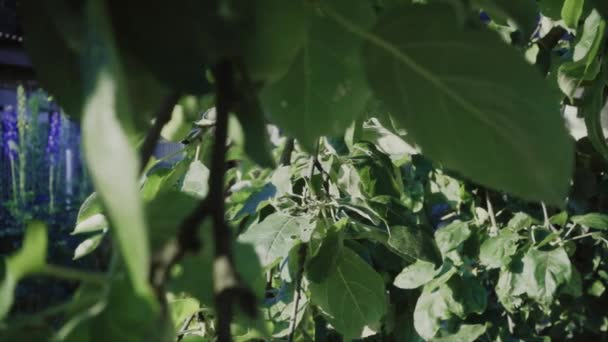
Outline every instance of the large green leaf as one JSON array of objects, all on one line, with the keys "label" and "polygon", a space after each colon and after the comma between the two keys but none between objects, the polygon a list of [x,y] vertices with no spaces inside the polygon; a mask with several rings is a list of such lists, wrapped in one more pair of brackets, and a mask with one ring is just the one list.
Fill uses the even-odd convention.
[{"label": "large green leaf", "polygon": [[[567,191],[572,168],[572,146],[559,112],[558,102],[549,87],[533,66],[527,64],[517,51],[506,45],[493,33],[485,29],[460,28],[450,6],[435,4],[425,6],[405,6],[392,10],[379,20],[379,24],[370,32],[343,17],[336,18],[354,33],[366,39],[365,58],[368,77],[375,94],[389,105],[393,116],[408,132],[426,155],[482,184],[510,192],[531,200],[542,200],[558,204],[562,203]],[[431,16],[435,24],[429,25],[427,19]]]},{"label": "large green leaf", "polygon": [[528,296],[545,305],[550,305],[554,299],[559,287],[568,283],[573,275],[573,271],[571,263],[566,252],[562,246],[549,251],[540,250],[536,248],[531,248],[525,255],[523,259],[523,276],[527,283],[526,290]]},{"label": "large green leaf", "polygon": [[28,224],[23,243],[20,250],[6,258],[5,262],[4,277],[0,283],[0,320],[3,320],[10,310],[13,303],[15,288],[20,279],[30,274],[41,270],[45,264],[48,241],[46,227],[43,223],[34,221]]},{"label": "large green leaf", "polygon": [[84,106],[82,125],[83,146],[88,167],[94,184],[103,203],[112,226],[112,232],[115,237],[136,292],[141,295],[152,295],[148,284],[149,262],[149,244],[142,202],[139,193],[138,176],[139,168],[137,155],[119,121],[119,116],[127,117],[133,113],[127,96],[122,64],[114,45],[112,32],[109,27],[108,18],[104,5],[99,1],[93,1],[89,7],[87,17],[89,22],[85,52],[82,58],[86,99]]},{"label": "large green leaf", "polygon": [[239,237],[239,241],[246,242],[253,244],[260,258],[261,262],[264,267],[270,265],[278,259],[286,257],[293,246],[300,242],[307,242],[315,226],[310,216],[292,216],[279,212],[266,217],[263,221],[252,226],[243,234]]},{"label": "large green leaf", "polygon": [[[216,0],[204,1],[190,0],[182,2],[179,6],[168,6],[161,0],[134,0],[126,2],[118,0],[112,0],[108,2],[119,46],[122,50],[127,51],[159,80],[174,90],[198,94],[208,92],[211,87],[205,76],[205,66],[213,64],[224,56],[238,56],[243,48],[243,41],[252,31],[253,20],[252,11],[252,3],[248,1],[232,1],[228,2]],[[163,18],[162,25],[159,25],[158,18]]]},{"label": "large green leaf", "polygon": [[[36,69],[36,78],[45,89],[49,91],[70,116],[80,118],[83,101],[83,94],[79,55],[75,48],[64,38],[64,33],[57,24],[58,14],[66,10],[67,6],[59,6],[62,1],[52,3],[49,1],[41,2],[30,0],[21,2],[19,10],[25,35],[24,45]],[[64,24],[75,18],[66,11],[61,19]]]},{"label": "large green leaf", "polygon": [[[351,34],[329,18],[324,11],[314,7],[316,3],[309,3],[308,25],[309,29],[303,48],[285,76],[276,82],[264,88],[261,93],[261,98],[268,116],[290,136],[294,137],[309,150],[313,151],[317,137],[325,135],[341,135],[355,118],[363,112],[363,107],[369,96],[359,52],[362,44],[361,39]],[[360,1],[337,0],[323,3],[331,7],[362,27],[370,27],[373,22],[373,9],[368,1]]]},{"label": "large green leaf", "polygon": [[384,284],[381,276],[353,251],[345,247],[341,252],[335,272],[328,277],[320,284],[312,283],[309,286],[312,302],[319,306],[328,319],[329,323],[348,339],[359,338],[366,327],[375,330],[379,327],[380,321],[387,311]]},{"label": "large green leaf", "polygon": [[304,0],[287,1],[281,0],[258,0],[255,7],[256,28],[252,38],[245,42],[244,60],[252,78],[257,81],[274,82],[287,73],[295,58],[305,42],[307,34],[307,14]]},{"label": "large green leaf", "polygon": [[539,0],[538,3],[539,8],[542,14],[543,15],[552,19],[557,20],[561,20],[561,12],[564,4],[564,0]]}]

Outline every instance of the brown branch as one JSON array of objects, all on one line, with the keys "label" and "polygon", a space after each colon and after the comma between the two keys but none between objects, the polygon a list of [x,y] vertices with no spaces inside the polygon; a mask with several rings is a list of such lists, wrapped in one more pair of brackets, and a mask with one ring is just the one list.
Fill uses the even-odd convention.
[{"label": "brown branch", "polygon": [[295,145],[295,139],[290,137],[288,137],[283,150],[281,154],[280,161],[280,165],[284,166],[288,166],[291,165],[291,158]]},{"label": "brown branch", "polygon": [[153,125],[148,132],[140,150],[140,173],[144,170],[148,161],[152,155],[159,139],[162,129],[171,119],[173,109],[180,97],[180,93],[174,92],[166,97],[162,103],[157,113],[155,121]]},{"label": "brown branch", "polygon": [[230,229],[225,222],[224,193],[224,176],[226,169],[225,159],[227,150],[226,145],[229,113],[238,102],[239,96],[236,84],[236,69],[234,63],[228,59],[219,63],[213,70],[217,86],[216,93],[216,110],[217,116],[216,121],[215,140],[212,153],[212,162],[210,170],[209,199],[209,212],[213,220],[214,260],[213,274],[215,294],[215,307],[217,315],[216,329],[218,342],[232,341],[230,327],[233,315],[233,305],[238,303],[245,313],[255,317],[256,309],[256,299],[249,289],[243,286],[235,269],[232,251],[233,238]]},{"label": "brown branch", "polygon": [[558,43],[561,39],[567,32],[567,30],[560,26],[554,26],[549,32],[537,41],[540,48],[548,50],[552,50]]}]

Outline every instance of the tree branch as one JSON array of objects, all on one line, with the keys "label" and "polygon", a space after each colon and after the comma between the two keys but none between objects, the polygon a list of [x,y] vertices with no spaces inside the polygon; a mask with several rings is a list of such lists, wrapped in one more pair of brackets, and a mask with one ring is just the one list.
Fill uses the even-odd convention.
[{"label": "tree branch", "polygon": [[226,144],[229,112],[233,110],[238,102],[239,96],[236,85],[236,69],[234,63],[228,59],[219,63],[213,70],[216,83],[216,121],[215,140],[212,153],[212,162],[210,170],[209,199],[209,212],[213,220],[214,258],[213,274],[217,320],[216,327],[218,342],[231,341],[230,327],[233,315],[233,306],[237,301],[245,313],[255,317],[256,311],[256,299],[249,289],[241,285],[240,279],[235,269],[232,251],[232,245],[233,241],[231,231],[225,222],[224,193],[224,176],[226,169],[225,159],[227,150]]},{"label": "tree branch", "polygon": [[144,170],[148,161],[152,155],[159,139],[162,129],[166,123],[170,121],[172,115],[172,111],[180,97],[180,93],[174,92],[167,96],[161,104],[156,116],[155,122],[148,132],[140,150],[140,173]]},{"label": "tree branch", "polygon": [[280,161],[280,165],[285,166],[291,165],[291,157],[294,149],[295,143],[295,139],[290,137],[288,137],[283,150],[281,154]]}]

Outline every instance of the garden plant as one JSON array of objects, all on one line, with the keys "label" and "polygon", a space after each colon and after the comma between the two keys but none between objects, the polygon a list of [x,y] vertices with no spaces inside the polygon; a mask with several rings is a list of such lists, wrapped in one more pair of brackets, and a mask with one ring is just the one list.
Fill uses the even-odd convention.
[{"label": "garden plant", "polygon": [[[0,341],[496,341],[605,340],[608,329],[608,238],[608,149],[601,121],[608,83],[607,2],[603,0],[187,0],[172,2],[153,0],[20,0],[19,5],[25,45],[39,81],[71,118],[82,123],[82,150],[95,190],[81,206],[73,234],[84,237],[75,254],[79,259],[99,255],[105,261],[99,270],[89,271],[55,264],[46,257],[52,245],[44,220],[32,216],[20,248],[5,259],[0,276]],[[15,290],[24,279],[50,276],[79,285],[70,300],[29,315],[13,311]],[[159,138],[184,144],[176,164],[152,157]],[[572,129],[577,121],[584,127],[582,134]],[[11,155],[18,162],[28,150]]]}]

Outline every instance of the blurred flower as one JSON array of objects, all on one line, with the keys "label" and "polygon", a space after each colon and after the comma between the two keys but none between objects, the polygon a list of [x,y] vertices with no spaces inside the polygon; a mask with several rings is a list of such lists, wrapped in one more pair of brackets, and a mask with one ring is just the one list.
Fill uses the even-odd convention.
[{"label": "blurred flower", "polygon": [[17,147],[19,138],[17,126],[17,116],[15,112],[12,107],[8,107],[8,108],[1,112],[0,113],[0,117],[2,137],[2,148],[4,155],[10,158],[16,158],[18,151]]},{"label": "blurred flower", "polygon": [[46,149],[46,155],[50,164],[53,165],[57,162],[59,151],[59,147],[61,132],[61,116],[59,112],[53,112],[49,114],[49,131]]}]

